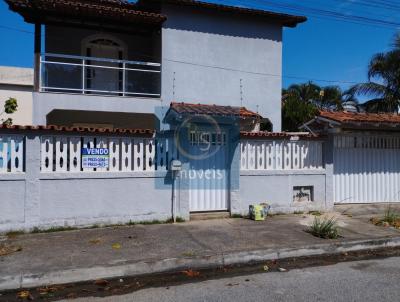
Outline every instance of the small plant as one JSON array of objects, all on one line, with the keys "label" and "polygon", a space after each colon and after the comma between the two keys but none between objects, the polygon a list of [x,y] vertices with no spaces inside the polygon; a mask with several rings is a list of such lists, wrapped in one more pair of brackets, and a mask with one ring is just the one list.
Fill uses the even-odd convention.
[{"label": "small plant", "polygon": [[305,213],[302,211],[295,211],[294,214],[297,215],[302,215]]},{"label": "small plant", "polygon": [[396,211],[389,205],[385,211],[383,217],[381,218],[371,218],[370,220],[373,224],[387,227],[391,226],[396,228],[400,228],[400,213]]},{"label": "small plant", "polygon": [[308,214],[315,216],[320,216],[323,214],[319,211],[309,211]]},{"label": "small plant", "polygon": [[177,216],[179,217],[176,217],[176,221],[177,223],[181,223],[185,222],[185,219],[181,217]]},{"label": "small plant", "polygon": [[4,102],[4,108],[3,112],[0,113],[0,123],[4,124],[5,125],[12,125],[13,120],[11,119],[13,118],[2,118],[1,116],[5,114],[9,115],[14,113],[17,111],[18,105],[17,100],[14,98],[10,98]]},{"label": "small plant", "polygon": [[[181,217],[177,216],[175,219],[176,223],[181,223],[186,222],[184,221],[186,220]],[[172,216],[171,218],[165,221],[161,221],[160,223],[162,224],[167,223],[174,223]]]},{"label": "small plant", "polygon": [[195,252],[191,251],[189,251],[182,253],[182,256],[187,257],[194,257],[195,256]]},{"label": "small plant", "polygon": [[332,218],[325,218],[315,217],[313,222],[312,224],[307,231],[308,232],[317,237],[327,239],[337,239],[339,236],[337,223],[336,219]]},{"label": "small plant", "polygon": [[396,221],[400,219],[400,214],[395,211],[390,205],[385,211],[383,219],[383,221],[389,223],[391,225],[393,225]]},{"label": "small plant", "polygon": [[233,214],[232,213],[231,218],[240,219],[238,218],[243,218],[243,215],[239,214]]}]

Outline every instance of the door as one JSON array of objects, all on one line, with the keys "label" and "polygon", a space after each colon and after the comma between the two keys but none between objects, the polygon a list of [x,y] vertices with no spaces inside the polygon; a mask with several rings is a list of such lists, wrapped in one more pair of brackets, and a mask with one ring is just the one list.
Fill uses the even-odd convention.
[{"label": "door", "polygon": [[335,203],[365,203],[388,202],[395,202],[400,201],[400,137],[392,136],[367,136],[341,135],[334,138],[334,158],[333,162],[334,170],[334,199]]},{"label": "door", "polygon": [[190,132],[190,145],[189,149],[190,156],[189,163],[190,163],[187,177],[189,178],[189,200],[191,212],[227,211],[229,198],[229,174],[228,162],[227,131],[222,130],[217,132],[204,129]]},{"label": "door", "polygon": [[[109,92],[113,92],[117,93],[122,91],[122,71],[117,68],[122,67],[120,63],[105,61],[97,61],[93,59],[88,62],[88,65],[102,66],[100,67],[88,67],[86,75],[87,79],[87,86],[89,90],[93,90],[94,93]],[[100,58],[114,60],[118,60],[122,59],[123,55],[122,51],[119,46],[114,44],[111,42],[105,42],[102,40],[89,43],[87,50],[87,56],[95,58]]]}]

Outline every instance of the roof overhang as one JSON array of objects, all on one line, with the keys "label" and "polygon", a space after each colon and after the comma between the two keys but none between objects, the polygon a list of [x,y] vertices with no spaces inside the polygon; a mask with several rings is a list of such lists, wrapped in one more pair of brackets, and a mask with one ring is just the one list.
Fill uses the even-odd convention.
[{"label": "roof overhang", "polygon": [[364,113],[342,112],[321,111],[315,118],[301,126],[300,129],[303,129],[313,133],[333,132],[348,131],[400,131],[400,116],[396,114],[380,114]]},{"label": "roof overhang", "polygon": [[56,23],[69,24],[85,24],[102,25],[103,27],[116,26],[132,26],[132,24],[138,24],[150,26],[159,26],[166,20],[165,16],[160,14],[136,10],[134,4],[128,2],[116,0],[60,0],[56,1],[52,0],[37,0],[33,1],[27,0],[4,0],[8,3],[10,10],[20,14],[27,23],[52,24]]},{"label": "roof overhang", "polygon": [[189,118],[193,121],[206,122],[210,117],[212,121],[214,120],[220,123],[236,121],[261,121],[262,116],[254,112],[249,110],[244,107],[225,106],[217,105],[200,104],[186,103],[180,103],[172,102],[168,111],[165,116],[164,121],[168,123],[175,122],[181,122],[184,120]]}]

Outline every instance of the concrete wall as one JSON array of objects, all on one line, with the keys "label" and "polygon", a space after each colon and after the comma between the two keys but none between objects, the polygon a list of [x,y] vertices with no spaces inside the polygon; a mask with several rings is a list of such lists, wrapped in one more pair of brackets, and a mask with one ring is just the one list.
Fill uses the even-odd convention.
[{"label": "concrete wall", "polygon": [[[172,191],[175,188],[177,215],[190,220],[189,197],[189,187],[183,180],[174,187],[170,172],[162,171],[102,172],[41,172],[41,133],[30,131],[25,133],[25,173],[0,173],[0,232],[11,230],[29,230],[34,227],[47,228],[55,226],[86,226],[96,224],[112,224],[143,221],[156,219],[167,220],[173,215]],[[313,170],[309,169],[299,170],[254,170],[250,171],[240,170],[240,148],[237,140],[233,139],[229,162],[230,180],[229,209],[232,214],[248,215],[249,205],[265,202],[271,205],[273,213],[331,209],[333,205],[332,183],[332,163],[327,159],[324,169]],[[314,199],[310,202],[293,202],[293,186],[314,186]],[[45,136],[58,135],[45,132]],[[330,159],[329,151],[324,158]],[[24,133],[13,131],[12,135]],[[188,166],[189,162],[184,162],[184,166]],[[69,136],[74,135],[68,132]]]},{"label": "concrete wall", "polygon": [[[245,106],[249,109],[253,110],[270,119],[274,127],[274,131],[281,131],[281,95],[282,55],[282,29],[281,25],[266,22],[253,16],[249,17],[204,11],[185,7],[173,8],[165,4],[161,11],[169,17],[162,27],[162,98],[166,104],[172,100],[186,102],[227,105]],[[240,86],[242,78],[242,90]]]},{"label": "concrete wall", "polygon": [[[331,205],[327,202],[326,189],[326,184],[327,178],[325,169],[320,171],[242,171],[240,177],[240,197],[232,206],[232,213],[247,214],[250,204],[267,203],[271,206],[272,213],[288,213],[296,211],[323,210],[330,209]],[[293,202],[293,186],[314,186],[314,201],[310,202]]]},{"label": "concrete wall", "polygon": [[[166,220],[172,217],[172,200],[171,181],[164,181],[170,177],[166,172],[135,172],[113,173],[108,172],[84,173],[40,173],[40,136],[27,136],[26,145],[25,173],[16,174],[12,173],[0,174],[0,232],[12,230],[29,230],[34,227],[47,228],[55,226],[84,226],[96,224],[110,224],[125,223],[132,221]],[[182,203],[177,202],[177,216],[189,219],[188,207]],[[176,200],[181,201],[179,191]]]},{"label": "concrete wall", "polygon": [[[128,98],[108,96],[94,96],[74,94],[56,93],[33,93],[33,124],[38,125],[47,125],[47,115],[51,113],[54,110],[70,110],[93,111],[112,112],[133,113],[144,113],[155,114],[156,107],[160,107],[162,103],[160,99],[148,98],[142,98],[136,97]],[[110,121],[104,120],[103,123],[106,124]]]}]

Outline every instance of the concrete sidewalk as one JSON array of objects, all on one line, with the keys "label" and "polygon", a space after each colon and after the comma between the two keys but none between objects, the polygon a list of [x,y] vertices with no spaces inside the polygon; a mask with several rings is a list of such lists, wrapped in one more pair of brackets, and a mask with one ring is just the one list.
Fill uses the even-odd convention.
[{"label": "concrete sidewalk", "polygon": [[169,271],[178,271],[187,268],[210,268],[225,265],[292,257],[316,255],[387,246],[400,246],[400,232],[394,229],[375,226],[365,220],[334,213],[329,213],[338,218],[342,238],[335,240],[319,239],[304,231],[313,219],[313,215],[282,215],[270,217],[264,222],[256,222],[245,219],[226,219],[199,221],[178,224],[150,225],[141,225],[78,230],[53,233],[19,235],[13,238],[4,238],[0,245],[22,247],[21,251],[0,257],[0,290],[60,283],[65,283],[123,276],[130,276]]}]

